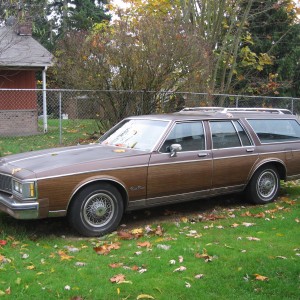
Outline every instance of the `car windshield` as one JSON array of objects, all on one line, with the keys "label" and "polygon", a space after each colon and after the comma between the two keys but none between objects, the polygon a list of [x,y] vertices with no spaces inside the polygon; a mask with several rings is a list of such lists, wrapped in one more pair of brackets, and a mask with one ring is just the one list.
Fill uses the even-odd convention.
[{"label": "car windshield", "polygon": [[99,140],[100,144],[104,145],[108,145],[120,147],[131,148],[142,150],[152,150],[165,130],[168,125],[167,121],[154,120],[136,119],[127,119],[120,123],[114,127],[103,136]]}]

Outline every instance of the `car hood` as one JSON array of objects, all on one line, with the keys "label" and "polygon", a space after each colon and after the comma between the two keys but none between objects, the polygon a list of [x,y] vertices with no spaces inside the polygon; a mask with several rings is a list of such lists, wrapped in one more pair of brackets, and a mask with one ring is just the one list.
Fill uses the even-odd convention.
[{"label": "car hood", "polygon": [[115,160],[121,160],[121,168],[128,160],[128,156],[149,156],[149,153],[137,150],[120,148],[97,144],[93,144],[91,145],[81,145],[77,146],[44,150],[23,153],[0,158],[0,171],[6,168],[6,172],[13,174],[17,173],[21,174],[34,173],[38,176],[53,175],[57,175],[68,172],[81,172],[90,170],[93,168],[97,169],[108,168],[108,165],[117,167]]}]

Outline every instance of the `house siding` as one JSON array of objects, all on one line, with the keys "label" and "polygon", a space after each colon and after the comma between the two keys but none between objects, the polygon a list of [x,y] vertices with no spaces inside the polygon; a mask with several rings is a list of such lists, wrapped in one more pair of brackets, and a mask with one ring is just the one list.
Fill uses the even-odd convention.
[{"label": "house siding", "polygon": [[20,90],[23,89],[35,89],[36,87],[35,71],[31,70],[0,70],[0,131],[0,136],[23,135],[36,134],[38,131],[38,112],[37,95],[36,91]]},{"label": "house siding", "polygon": [[[0,110],[14,110],[18,109],[22,110],[27,109],[37,109],[37,96],[35,91],[9,91],[0,91]],[[0,70],[0,88],[5,89],[35,89],[36,87],[35,71],[29,70]]]}]

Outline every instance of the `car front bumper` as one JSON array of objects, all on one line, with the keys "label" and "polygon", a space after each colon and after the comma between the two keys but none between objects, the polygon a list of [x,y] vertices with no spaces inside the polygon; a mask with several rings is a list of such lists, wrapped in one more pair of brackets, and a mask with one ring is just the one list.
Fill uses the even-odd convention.
[{"label": "car front bumper", "polygon": [[11,196],[8,195],[0,192],[0,211],[4,212],[17,219],[34,219],[38,218],[39,214],[39,203],[34,201],[18,201]]}]

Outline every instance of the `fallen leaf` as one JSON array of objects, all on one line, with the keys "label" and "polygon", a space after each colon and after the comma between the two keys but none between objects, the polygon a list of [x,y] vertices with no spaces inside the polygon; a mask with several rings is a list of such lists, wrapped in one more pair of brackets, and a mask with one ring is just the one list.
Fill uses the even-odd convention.
[{"label": "fallen leaf", "polygon": [[200,258],[205,260],[205,262],[211,262],[213,260],[213,256],[208,255],[207,250],[205,249],[203,249],[202,254],[198,253],[195,254],[196,259],[197,258]]},{"label": "fallen leaf", "polygon": [[158,225],[155,231],[155,235],[159,236],[163,236],[163,230],[161,226],[159,225]]},{"label": "fallen leaf", "polygon": [[137,296],[137,300],[142,299],[156,299],[152,296],[147,294],[141,294]]},{"label": "fallen leaf", "polygon": [[65,253],[64,251],[60,250],[59,249],[58,253],[61,259],[61,261],[66,260],[70,260],[74,258],[74,256],[70,256]]},{"label": "fallen leaf", "polygon": [[255,225],[255,223],[251,223],[243,222],[242,225],[246,227],[250,227]]},{"label": "fallen leaf", "polygon": [[224,229],[224,226],[220,225],[215,227],[218,229]]},{"label": "fallen leaf", "polygon": [[242,214],[240,215],[244,217],[246,216],[251,217],[253,216],[251,212],[249,211],[246,212]]},{"label": "fallen leaf", "polygon": [[147,272],[147,269],[143,268],[141,268],[138,272],[141,274]]},{"label": "fallen leaf", "polygon": [[186,267],[182,266],[180,266],[180,267],[175,269],[173,272],[182,272],[186,270]]},{"label": "fallen leaf", "polygon": [[230,226],[233,228],[235,228],[239,226],[239,224],[235,223]]},{"label": "fallen leaf", "polygon": [[246,238],[250,241],[260,241],[260,239],[255,237],[248,237]]},{"label": "fallen leaf", "polygon": [[136,265],[135,265],[131,267],[131,270],[136,271],[140,270],[138,269],[140,268]]},{"label": "fallen leaf", "polygon": [[270,279],[268,277],[260,275],[261,274],[254,274],[255,278],[255,280],[262,281],[267,281]]},{"label": "fallen leaf", "polygon": [[219,215],[211,214],[203,217],[205,218],[203,219],[207,220],[212,221],[220,219],[225,219],[226,217],[222,215]]},{"label": "fallen leaf", "polygon": [[4,246],[8,243],[7,242],[6,240],[0,240],[0,246]]},{"label": "fallen leaf", "polygon": [[186,223],[188,222],[188,218],[184,217],[181,217],[180,220],[181,222]]},{"label": "fallen leaf", "polygon": [[125,275],[121,274],[118,274],[116,275],[111,278],[110,279],[111,282],[114,283],[119,283],[125,281]]},{"label": "fallen leaf", "polygon": [[179,263],[182,263],[184,259],[183,260],[183,256],[180,256],[178,257]]},{"label": "fallen leaf", "polygon": [[191,288],[191,284],[189,282],[185,282],[185,287],[187,288]]},{"label": "fallen leaf", "polygon": [[11,293],[11,288],[9,287],[5,290],[5,294],[10,295]]},{"label": "fallen leaf", "polygon": [[171,246],[170,245],[158,244],[157,243],[157,248],[165,250],[169,250]]},{"label": "fallen leaf", "polygon": [[29,265],[31,266],[27,266],[26,269],[29,270],[34,270],[35,268],[35,266],[33,265]]},{"label": "fallen leaf", "polygon": [[120,239],[129,240],[134,239],[134,235],[131,233],[121,230],[122,231],[118,231],[117,234]]},{"label": "fallen leaf", "polygon": [[118,268],[124,265],[122,264],[124,263],[113,263],[108,265],[112,268]]},{"label": "fallen leaf", "polygon": [[100,255],[108,255],[111,251],[112,250],[118,250],[120,247],[120,243],[113,243],[111,244],[105,244],[98,247],[95,247],[93,248],[96,253]]},{"label": "fallen leaf", "polygon": [[260,213],[256,214],[255,213],[254,217],[259,218],[265,218],[265,213],[263,212]]},{"label": "fallen leaf", "polygon": [[87,265],[86,263],[82,262],[77,262],[76,261],[75,266],[79,267],[83,267]]},{"label": "fallen leaf", "polygon": [[204,277],[204,274],[199,274],[195,275],[196,280],[197,279],[200,279]]},{"label": "fallen leaf", "polygon": [[143,242],[139,242],[136,244],[140,247],[152,248],[150,247],[152,247],[151,243],[147,241]]},{"label": "fallen leaf", "polygon": [[132,232],[129,232],[135,236],[135,237],[139,236],[143,236],[143,228],[137,228],[130,231]]}]

